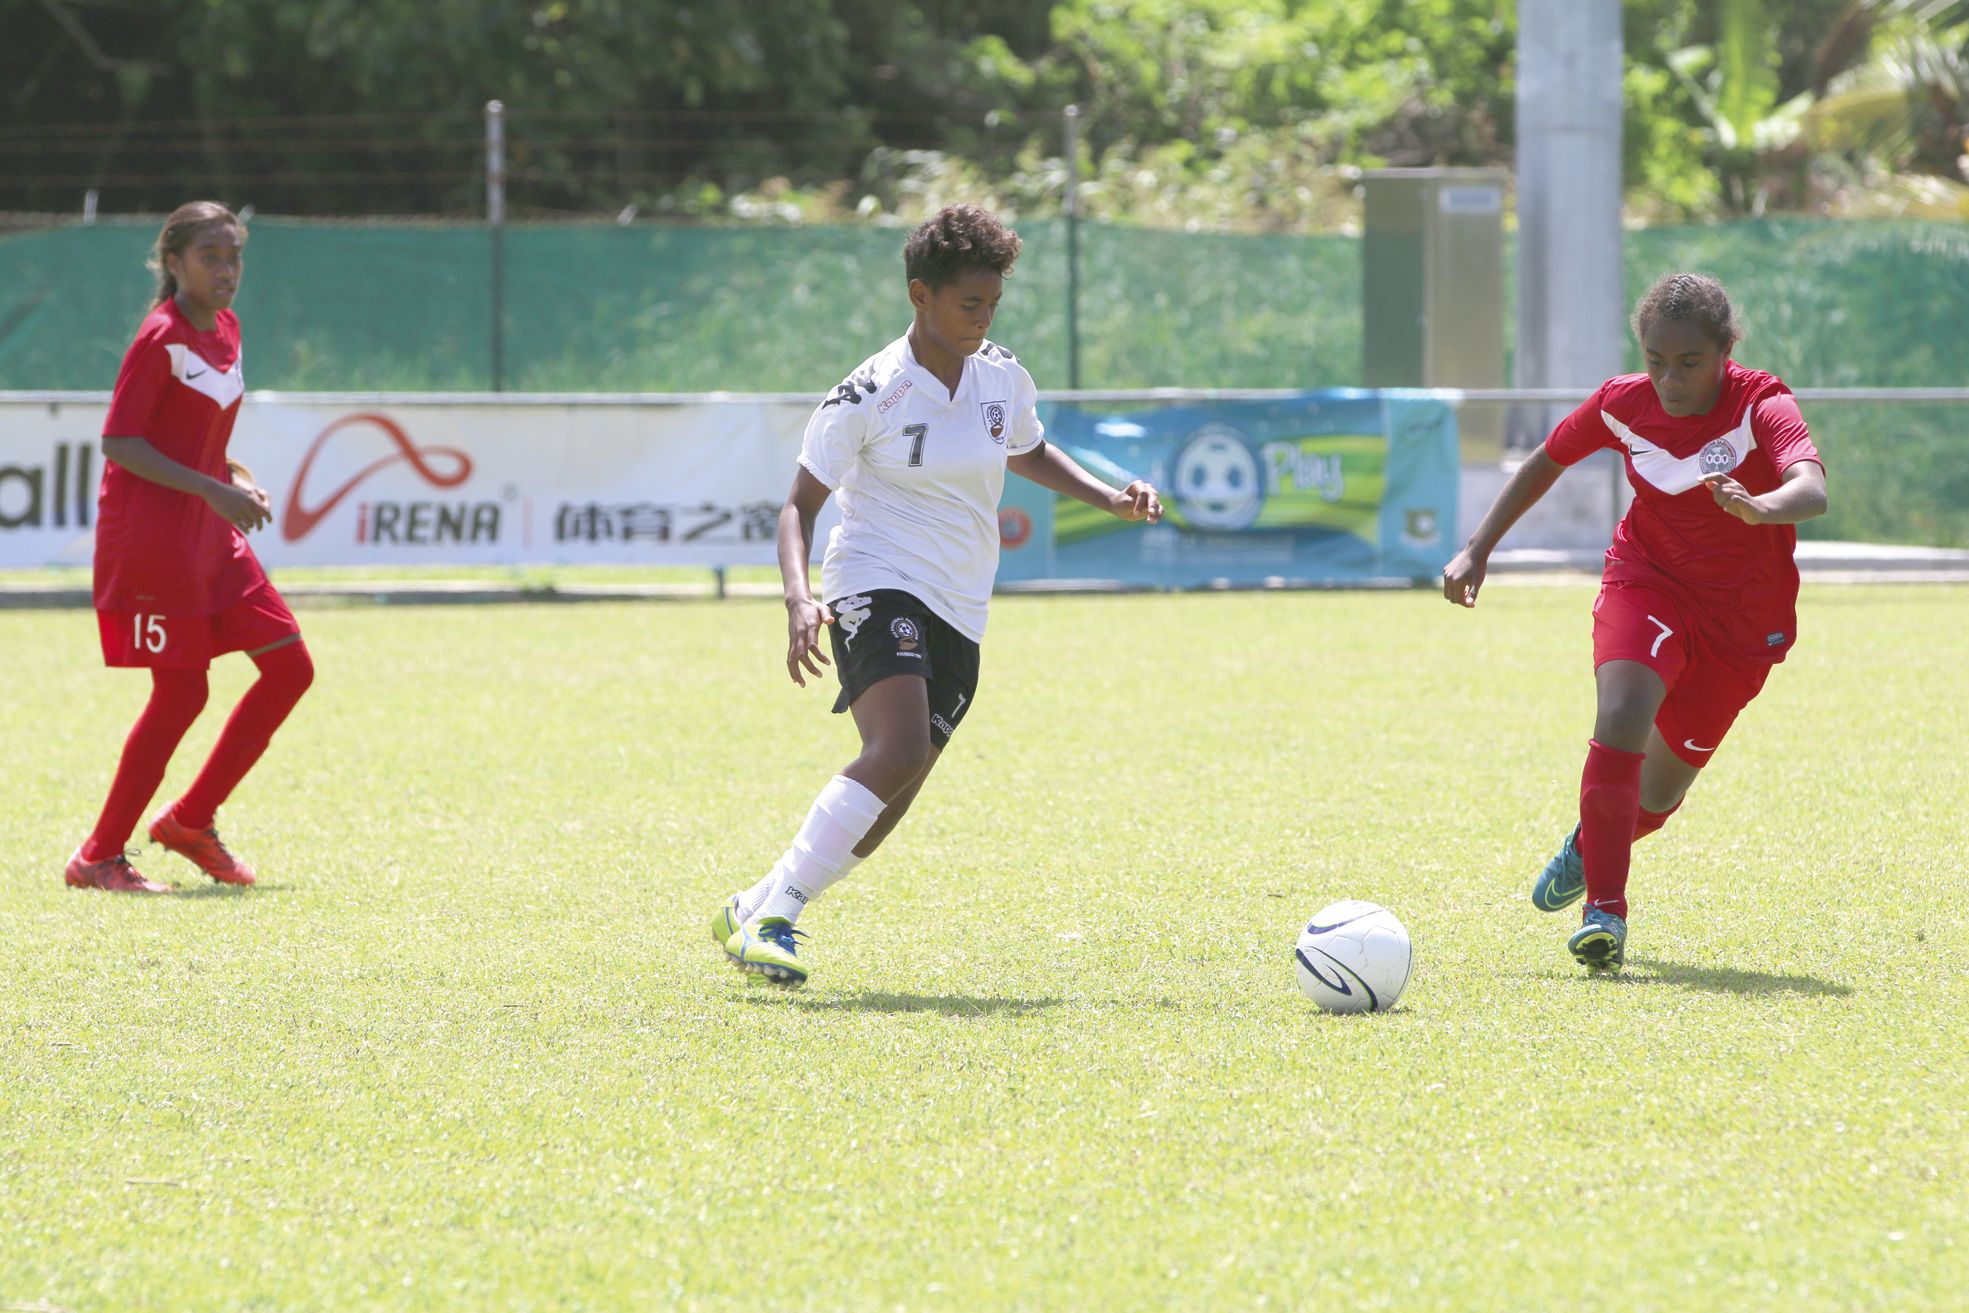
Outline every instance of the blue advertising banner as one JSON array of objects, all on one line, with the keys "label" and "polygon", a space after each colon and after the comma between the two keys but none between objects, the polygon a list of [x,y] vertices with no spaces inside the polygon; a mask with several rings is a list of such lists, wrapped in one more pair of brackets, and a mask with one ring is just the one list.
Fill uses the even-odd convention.
[{"label": "blue advertising banner", "polygon": [[1169,404],[1120,409],[1065,402],[1041,406],[1048,437],[1095,474],[1121,487],[1134,478],[1149,478],[1161,492],[1166,516],[1159,526],[1129,525],[1075,501],[1057,498],[1024,480],[1009,477],[1001,510],[1001,583],[1070,578],[1169,587],[1423,579],[1438,575],[1454,550],[1460,465],[1453,406],[1426,391],[1333,389],[1279,399]]}]

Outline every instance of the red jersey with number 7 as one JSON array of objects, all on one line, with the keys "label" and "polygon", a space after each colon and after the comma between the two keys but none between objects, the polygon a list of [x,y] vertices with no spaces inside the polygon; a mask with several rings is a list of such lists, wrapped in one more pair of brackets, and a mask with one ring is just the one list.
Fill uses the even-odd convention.
[{"label": "red jersey with number 7", "polygon": [[[99,491],[94,564],[94,602],[98,611],[191,615],[215,615],[242,597],[265,576],[242,533],[198,497],[142,478],[107,460]],[[244,389],[238,319],[229,311],[220,311],[210,333],[197,329],[171,299],[148,314],[123,360],[102,436],[143,438],[168,459],[227,483],[226,452]]]},{"label": "red jersey with number 7", "polygon": [[1784,470],[1801,461],[1822,462],[1788,386],[1772,374],[1727,362],[1715,403],[1706,414],[1677,417],[1667,414],[1645,373],[1611,378],[1556,428],[1544,444],[1547,454],[1560,465],[1571,466],[1598,449],[1621,451],[1635,497],[1606,554],[1604,581],[1641,583],[1671,589],[1686,598],[1725,647],[1756,663],[1782,662],[1796,636],[1795,526],[1747,524],[1719,507],[1703,477],[1727,473],[1755,497],[1778,488]]}]

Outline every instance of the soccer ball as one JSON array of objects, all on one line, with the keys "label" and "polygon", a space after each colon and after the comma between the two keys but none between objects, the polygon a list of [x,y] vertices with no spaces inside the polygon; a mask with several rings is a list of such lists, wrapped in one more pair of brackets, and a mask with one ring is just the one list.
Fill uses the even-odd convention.
[{"label": "soccer ball", "polygon": [[1325,1011],[1339,1013],[1392,1010],[1406,985],[1413,965],[1413,947],[1407,930],[1391,912],[1371,902],[1345,899],[1325,907],[1314,916],[1299,937],[1294,960],[1300,989]]}]

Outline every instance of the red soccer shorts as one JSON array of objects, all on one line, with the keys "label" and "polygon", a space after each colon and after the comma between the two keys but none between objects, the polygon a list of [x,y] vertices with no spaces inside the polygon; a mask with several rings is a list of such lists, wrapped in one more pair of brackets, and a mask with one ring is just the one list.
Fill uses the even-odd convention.
[{"label": "red soccer shorts", "polygon": [[1606,582],[1594,606],[1594,667],[1613,660],[1637,661],[1655,671],[1669,691],[1655,717],[1655,726],[1676,756],[1699,769],[1707,764],[1741,711],[1760,692],[1771,667],[1735,657],[1714,640],[1691,607],[1666,590],[1635,583]]},{"label": "red soccer shorts", "polygon": [[299,633],[299,625],[275,587],[263,578],[235,603],[217,614],[185,616],[163,614],[97,611],[105,664],[110,666],[205,670],[214,656],[236,651],[255,651]]}]

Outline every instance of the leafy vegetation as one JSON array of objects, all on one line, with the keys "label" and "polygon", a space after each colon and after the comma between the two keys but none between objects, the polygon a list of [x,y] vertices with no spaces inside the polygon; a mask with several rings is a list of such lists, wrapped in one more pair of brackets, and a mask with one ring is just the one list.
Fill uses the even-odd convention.
[{"label": "leafy vegetation", "polygon": [[[1516,7],[1483,0],[746,0],[628,5],[617,0],[167,0],[126,21],[66,0],[0,0],[10,39],[0,52],[11,126],[0,134],[0,208],[70,209],[85,187],[98,187],[110,209],[161,208],[198,191],[285,213],[477,212],[483,190],[480,111],[495,96],[510,109],[510,189],[516,214],[657,214],[745,221],[910,218],[952,192],[987,194],[1019,214],[1058,213],[1065,189],[1061,110],[1081,106],[1085,213],[1116,221],[1271,230],[1333,229],[1353,221],[1355,171],[1383,165],[1498,165],[1511,159]],[[1969,213],[1960,163],[1969,117],[1969,2],[1951,0],[1631,0],[1624,5],[1627,178],[1636,215],[1672,219],[1771,211]]]}]

